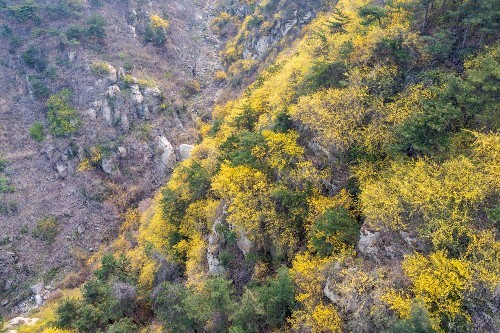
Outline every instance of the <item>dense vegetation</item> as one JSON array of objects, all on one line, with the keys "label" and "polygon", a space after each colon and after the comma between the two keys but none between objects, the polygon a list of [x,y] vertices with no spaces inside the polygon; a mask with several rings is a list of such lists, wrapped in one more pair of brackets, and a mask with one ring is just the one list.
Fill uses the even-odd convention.
[{"label": "dense vegetation", "polygon": [[[498,326],[499,245],[497,233],[499,219],[500,151],[498,95],[500,76],[500,46],[497,41],[499,10],[496,1],[397,0],[383,4],[341,0],[331,9],[321,13],[304,31],[304,36],[280,55],[239,98],[215,107],[211,123],[199,123],[203,139],[190,158],[179,165],[148,211],[141,216],[130,209],[120,235],[95,272],[95,276],[82,286],[82,299],[65,299],[58,305],[54,327],[85,332],[134,332],[154,317],[161,322],[164,332],[493,332]],[[368,250],[358,247],[359,236],[380,235],[379,241]]]},{"label": "dense vegetation", "polygon": [[7,173],[7,167],[10,161],[0,156],[0,215],[7,215],[12,214],[16,212],[18,208],[16,203],[8,199],[7,194],[11,193],[15,191],[15,187],[12,185]]}]

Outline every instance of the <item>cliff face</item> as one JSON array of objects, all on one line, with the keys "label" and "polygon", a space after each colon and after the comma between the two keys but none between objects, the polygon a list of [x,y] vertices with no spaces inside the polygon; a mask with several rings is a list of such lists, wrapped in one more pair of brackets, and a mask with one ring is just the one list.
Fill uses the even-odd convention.
[{"label": "cliff face", "polygon": [[298,36],[302,28],[309,23],[315,16],[318,9],[322,8],[322,4],[318,1],[272,1],[267,3],[262,2],[260,6],[252,8],[248,5],[244,4],[235,10],[234,14],[242,18],[243,22],[242,27],[234,39],[242,51],[241,56],[242,60],[261,60],[271,52],[273,47],[277,47],[274,51],[284,45],[277,45],[281,42],[292,41],[294,37]]}]

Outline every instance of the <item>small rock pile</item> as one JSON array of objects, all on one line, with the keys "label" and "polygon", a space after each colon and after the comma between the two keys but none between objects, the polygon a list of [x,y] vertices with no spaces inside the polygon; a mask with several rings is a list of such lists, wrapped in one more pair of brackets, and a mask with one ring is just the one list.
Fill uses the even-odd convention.
[{"label": "small rock pile", "polygon": [[30,288],[33,294],[34,299],[36,306],[44,305],[42,304],[47,300],[48,296],[53,289],[53,287],[49,285],[46,286],[43,281],[41,281],[36,284],[31,286]]}]

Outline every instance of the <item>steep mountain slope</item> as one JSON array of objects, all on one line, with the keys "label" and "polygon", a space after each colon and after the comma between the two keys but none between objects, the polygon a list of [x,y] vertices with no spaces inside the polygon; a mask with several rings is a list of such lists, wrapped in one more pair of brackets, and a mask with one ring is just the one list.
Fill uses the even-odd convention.
[{"label": "steep mountain slope", "polygon": [[[43,279],[46,285],[59,280],[69,272],[85,267],[87,259],[114,240],[129,207],[146,207],[155,190],[167,180],[175,163],[186,158],[199,136],[195,128],[199,119],[210,120],[212,107],[226,83],[236,81],[227,77],[218,53],[225,48],[232,35],[214,34],[212,29],[221,13],[227,11],[245,21],[259,13],[259,7],[242,3],[177,1],[173,4],[136,1],[66,1],[42,2],[22,1],[6,1],[0,3],[2,22],[0,55],[2,95],[0,110],[0,150],[2,190],[0,194],[0,286],[1,312],[19,312],[35,302],[29,286]],[[297,37],[301,27],[314,15],[313,9],[298,13],[285,1],[267,9],[267,14],[284,14],[287,20],[277,19],[277,24],[287,25],[286,32],[273,35],[273,43]],[[237,88],[228,90],[226,98],[242,89]],[[253,35],[258,37],[260,32],[256,30]],[[27,298],[28,302],[18,303]]]},{"label": "steep mountain slope", "polygon": [[[497,309],[498,265],[497,217],[498,203],[498,96],[498,31],[495,24],[492,3],[478,5],[462,2],[449,9],[434,2],[432,10],[412,1],[378,5],[342,0],[334,9],[318,15],[303,31],[303,38],[284,50],[239,98],[215,107],[212,122],[200,128],[204,139],[194,150],[191,158],[178,167],[149,212],[142,217],[137,246],[123,241],[114,250],[127,256],[139,286],[151,292],[155,310],[167,331],[254,332],[280,330],[296,332],[395,332],[421,330],[427,332],[493,331],[498,321]],[[108,284],[114,280],[102,279],[99,283]],[[442,36],[454,34],[444,43]],[[479,257],[472,254],[481,248]]]},{"label": "steep mountain slope", "polygon": [[[124,204],[123,222],[115,240],[77,272],[68,275],[51,301],[31,315],[42,320],[20,329],[29,332],[251,332],[496,332],[499,321],[499,244],[498,240],[500,140],[498,135],[500,66],[498,20],[500,9],[495,1],[435,1],[400,0],[387,3],[345,0],[337,2],[265,1],[220,1],[210,27],[224,40],[221,55],[224,71],[215,72],[215,80],[229,84],[211,113],[204,113],[196,124],[201,139],[150,201]],[[170,162],[165,140],[159,137],[159,161]],[[91,150],[81,168],[95,165]],[[162,18],[150,18],[156,27],[166,26]],[[197,90],[192,81],[187,88]]]},{"label": "steep mountain slope", "polygon": [[[178,1],[174,4],[111,1],[100,4],[65,1],[45,3],[17,2],[2,3],[2,38],[1,57],[0,155],[4,164],[2,175],[12,189],[1,194],[0,242],[3,261],[0,273],[0,287],[2,302],[9,308],[15,300],[29,295],[29,284],[47,276],[62,275],[83,263],[87,256],[112,240],[121,221],[124,208],[152,195],[153,191],[166,180],[176,160],[180,160],[185,152],[179,151],[179,144],[196,143],[195,118],[210,110],[221,84],[213,80],[214,72],[221,69],[218,58],[218,41],[208,28],[211,2]],[[75,130],[62,129],[63,133],[57,132],[47,113],[47,102],[64,89],[70,90],[67,106],[74,111]],[[169,24],[164,33],[166,39],[159,45],[144,42],[151,18],[155,14],[167,17]],[[28,17],[16,16],[19,11]],[[96,28],[94,35],[87,29]]]}]

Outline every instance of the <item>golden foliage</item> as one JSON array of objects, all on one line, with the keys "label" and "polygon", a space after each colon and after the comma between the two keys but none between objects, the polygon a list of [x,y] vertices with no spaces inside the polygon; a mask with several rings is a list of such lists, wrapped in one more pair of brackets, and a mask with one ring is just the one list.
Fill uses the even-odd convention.
[{"label": "golden foliage", "polygon": [[429,308],[436,308],[438,313],[443,313],[453,317],[463,312],[462,308],[463,293],[471,288],[471,282],[472,275],[468,264],[460,259],[448,259],[443,251],[439,251],[427,257],[417,254],[407,257],[403,263],[403,269],[413,283],[413,291],[417,297],[422,299]]},{"label": "golden foliage", "polygon": [[314,323],[311,331],[315,333],[335,333],[342,332],[342,323],[340,318],[332,304],[325,305],[323,304],[318,304],[314,309],[312,316]]},{"label": "golden foliage", "polygon": [[292,316],[289,320],[293,330],[299,332],[307,331],[316,332],[341,332],[341,320],[332,304],[325,305],[322,300],[323,298],[323,283],[325,279],[323,272],[331,258],[318,258],[307,252],[295,256],[290,273],[296,286],[296,301],[300,303],[300,308],[293,312]]},{"label": "golden foliage", "polygon": [[464,257],[473,269],[475,283],[483,282],[493,291],[500,283],[500,242],[496,240],[496,231],[490,230],[486,230],[471,236],[471,240]]},{"label": "golden foliage", "polygon": [[270,131],[263,131],[262,134],[266,141],[268,148],[265,152],[261,151],[262,147],[256,147],[254,152],[256,156],[262,156],[266,161],[269,166],[273,169],[277,169],[279,172],[303,155],[304,149],[296,143],[299,136],[296,132],[290,131],[287,133],[277,133]]},{"label": "golden foliage", "polygon": [[227,76],[226,72],[219,70],[214,73],[214,79],[217,81],[222,82],[226,80],[227,78]]},{"label": "golden foliage", "polygon": [[255,241],[262,238],[261,226],[270,220],[273,210],[269,197],[270,187],[267,182],[265,175],[260,171],[244,166],[231,167],[226,165],[222,165],[220,171],[212,180],[212,189],[214,193],[228,202],[228,222],[237,227],[245,231],[250,239]]},{"label": "golden foliage", "polygon": [[321,273],[327,263],[329,262],[330,258],[322,258],[316,257],[306,251],[305,253],[296,255],[293,261],[292,268],[290,269],[290,273],[294,282],[297,287],[296,300],[308,307],[316,303],[318,299],[321,299],[323,291],[322,284],[325,280],[323,274]]},{"label": "golden foliage", "polygon": [[333,145],[339,149],[344,150],[350,147],[354,141],[361,133],[371,109],[365,107],[366,101],[368,95],[365,89],[356,87],[352,88],[338,89],[331,89],[303,97],[299,101],[296,107],[291,110],[291,116],[300,121],[318,133],[323,143],[327,145]]},{"label": "golden foliage", "polygon": [[169,21],[155,14],[151,14],[150,16],[151,26],[155,29],[167,29],[169,25]]},{"label": "golden foliage", "polygon": [[89,150],[88,156],[81,161],[78,165],[77,170],[80,171],[88,171],[93,169],[99,165],[101,163],[102,159],[102,153],[100,148],[98,147],[92,146]]},{"label": "golden foliage", "polygon": [[[450,258],[447,257],[444,251],[439,251],[426,256],[417,253],[406,257],[403,263],[403,270],[412,282],[411,290],[417,300],[422,301],[431,315],[434,323],[434,328],[438,330],[441,322],[444,318],[454,319],[458,316],[469,318],[463,307],[464,303],[464,293],[472,290],[472,271],[469,263],[463,260]],[[407,317],[410,312],[411,305],[413,301],[408,295],[399,294],[394,291],[390,291],[384,297],[384,301],[391,305],[391,308],[396,311],[403,317]]]},{"label": "golden foliage", "polygon": [[483,165],[463,156],[459,156],[440,164],[429,160],[422,159],[406,163],[394,162],[384,178],[367,180],[361,187],[362,191],[360,197],[363,212],[372,226],[384,226],[396,229],[407,229],[410,223],[416,224],[422,236],[430,238],[437,247],[448,243],[450,234],[454,229],[464,232],[470,225],[472,212],[479,207],[484,200],[498,190],[493,185],[495,181],[489,173],[485,172]]}]

